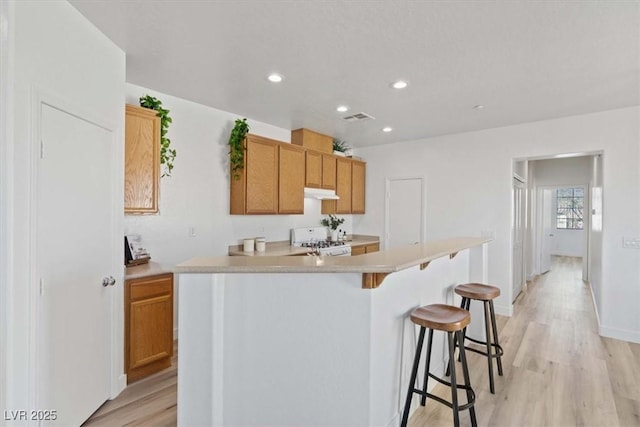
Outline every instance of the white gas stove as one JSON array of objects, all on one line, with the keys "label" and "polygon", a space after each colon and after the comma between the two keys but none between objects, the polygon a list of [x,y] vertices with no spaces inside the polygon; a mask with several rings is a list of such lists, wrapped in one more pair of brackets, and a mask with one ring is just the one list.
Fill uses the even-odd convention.
[{"label": "white gas stove", "polygon": [[307,228],[296,228],[291,230],[291,245],[298,247],[307,247],[312,249],[311,255],[332,256],[351,256],[351,247],[349,243],[340,241],[335,242],[328,240],[328,232],[326,227],[309,227]]}]

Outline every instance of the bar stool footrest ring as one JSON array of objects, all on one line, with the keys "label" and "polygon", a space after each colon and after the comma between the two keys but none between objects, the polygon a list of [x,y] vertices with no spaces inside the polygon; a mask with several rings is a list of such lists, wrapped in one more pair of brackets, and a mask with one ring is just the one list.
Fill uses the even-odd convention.
[{"label": "bar stool footrest ring", "polygon": [[[453,404],[450,402],[438,396],[432,394],[428,392],[426,393],[419,389],[413,389],[413,393],[418,394],[422,396],[426,396],[427,398],[435,400],[444,405],[452,409],[453,409]],[[468,409],[474,405],[476,397],[475,392],[471,388],[471,399],[467,404],[459,405],[458,410],[460,411]],[[460,387],[466,389],[469,387]]]},{"label": "bar stool footrest ring", "polygon": [[[504,351],[499,344],[492,343],[489,345],[495,349],[495,353],[489,355],[484,351],[479,350],[465,345],[465,349],[476,353],[494,358],[501,357],[504,355]],[[464,339],[472,341],[472,342],[486,347],[487,343],[482,341],[471,338],[472,337],[465,336]]]}]

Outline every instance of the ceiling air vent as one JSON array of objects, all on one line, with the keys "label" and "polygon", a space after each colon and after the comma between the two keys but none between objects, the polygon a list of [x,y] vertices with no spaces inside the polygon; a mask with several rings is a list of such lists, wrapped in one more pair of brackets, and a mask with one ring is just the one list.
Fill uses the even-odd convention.
[{"label": "ceiling air vent", "polygon": [[366,120],[375,119],[375,118],[368,114],[363,112],[362,112],[343,117],[344,120],[349,122],[362,121]]}]

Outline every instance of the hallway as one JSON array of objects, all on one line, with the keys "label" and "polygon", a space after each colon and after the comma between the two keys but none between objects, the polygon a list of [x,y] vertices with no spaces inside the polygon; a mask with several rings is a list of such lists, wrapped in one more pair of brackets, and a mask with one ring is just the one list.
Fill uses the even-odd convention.
[{"label": "hallway", "polygon": [[[503,357],[504,377],[496,376],[496,395],[491,395],[488,389],[488,377],[485,358],[469,352],[471,379],[477,397],[476,408],[479,426],[640,426],[640,345],[598,336],[596,318],[589,286],[581,281],[581,258],[555,256],[551,271],[535,279],[519,296],[514,307],[514,317],[497,316],[500,342],[505,352]],[[452,426],[451,409],[434,402],[427,402],[427,406],[417,409],[409,424],[413,427]],[[450,400],[449,388],[437,384],[435,394]],[[461,425],[471,425],[466,411],[461,414]]]}]

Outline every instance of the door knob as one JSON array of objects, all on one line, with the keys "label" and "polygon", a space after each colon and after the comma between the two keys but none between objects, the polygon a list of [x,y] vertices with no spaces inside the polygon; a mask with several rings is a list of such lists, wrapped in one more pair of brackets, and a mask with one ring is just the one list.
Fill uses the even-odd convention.
[{"label": "door knob", "polygon": [[114,277],[112,276],[108,276],[110,277],[104,277],[102,281],[102,286],[106,287],[107,286],[111,286],[115,285],[116,281]]}]

